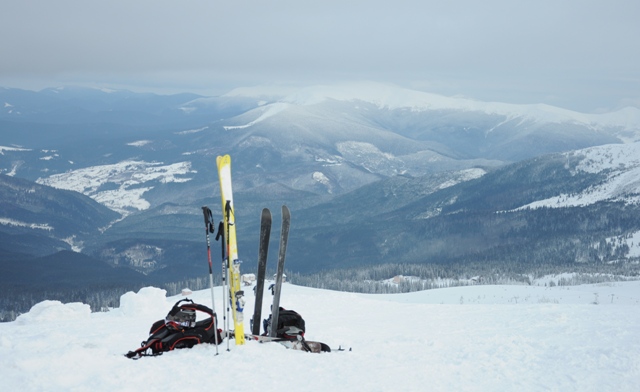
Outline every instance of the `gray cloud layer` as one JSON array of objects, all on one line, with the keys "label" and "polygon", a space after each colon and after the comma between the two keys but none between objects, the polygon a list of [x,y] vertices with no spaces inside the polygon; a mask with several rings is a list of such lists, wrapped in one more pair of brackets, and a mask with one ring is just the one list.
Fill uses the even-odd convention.
[{"label": "gray cloud layer", "polygon": [[640,103],[640,2],[575,0],[522,2],[501,0],[467,1],[308,1],[248,0],[222,1],[200,0],[174,1],[160,0],[112,1],[76,0],[27,0],[3,2],[0,6],[0,85],[13,87],[67,83],[118,85],[138,88],[213,92],[239,85],[262,83],[324,83],[336,80],[368,79],[394,83],[447,95],[462,94],[476,98],[521,102],[544,102],[587,111]]}]

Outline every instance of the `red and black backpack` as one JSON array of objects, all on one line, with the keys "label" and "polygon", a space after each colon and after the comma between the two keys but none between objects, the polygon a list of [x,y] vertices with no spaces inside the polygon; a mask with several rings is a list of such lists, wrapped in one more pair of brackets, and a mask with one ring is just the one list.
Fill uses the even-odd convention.
[{"label": "red and black backpack", "polygon": [[[134,351],[129,351],[125,356],[129,358],[137,359],[143,356],[155,356],[174,349],[190,348],[197,344],[206,343],[220,344],[222,342],[221,329],[215,330],[214,325],[214,318],[217,326],[216,314],[208,307],[195,303],[189,299],[184,299],[177,302],[170,311],[165,319],[156,321],[152,326],[149,333],[149,338],[141,343],[141,347]],[[200,321],[196,321],[196,312],[204,313],[210,317]]]}]

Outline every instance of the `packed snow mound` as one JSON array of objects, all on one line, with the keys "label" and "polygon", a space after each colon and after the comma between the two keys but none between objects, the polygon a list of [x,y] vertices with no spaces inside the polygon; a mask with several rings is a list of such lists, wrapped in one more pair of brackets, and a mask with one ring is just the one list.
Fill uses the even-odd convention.
[{"label": "packed snow mound", "polygon": [[138,314],[153,314],[157,315],[159,309],[161,309],[166,306],[166,290],[153,287],[146,287],[141,289],[140,289],[138,293],[128,292],[121,296],[119,309],[122,314],[126,316],[134,316]]},{"label": "packed snow mound", "polygon": [[33,306],[28,313],[23,314],[17,317],[16,322],[18,324],[24,325],[29,324],[40,324],[59,321],[60,319],[77,321],[89,319],[91,312],[90,306],[82,303],[72,303],[64,304],[59,301],[54,301],[48,300],[39,303]]}]

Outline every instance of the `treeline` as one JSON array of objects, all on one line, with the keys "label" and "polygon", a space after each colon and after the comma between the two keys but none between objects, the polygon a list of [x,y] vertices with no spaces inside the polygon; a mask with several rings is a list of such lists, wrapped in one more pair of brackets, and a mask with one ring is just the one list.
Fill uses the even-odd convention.
[{"label": "treeline", "polygon": [[[535,267],[514,263],[507,265],[496,263],[461,263],[449,265],[433,264],[389,264],[339,270],[329,270],[311,274],[287,273],[292,283],[303,286],[332,290],[373,294],[402,293],[441,288],[481,284],[486,285],[511,285],[515,284],[530,285],[536,280],[550,275],[555,276],[570,273],[567,277],[562,276],[549,282],[549,286],[561,285],[565,286],[640,279],[640,263],[623,263],[600,265],[587,264],[557,265],[536,265]],[[394,277],[398,278],[396,282],[392,282]]]},{"label": "treeline", "polygon": [[[549,286],[561,285],[565,286],[640,279],[640,262],[623,262],[608,264],[579,263],[551,264],[531,264],[514,261],[509,263],[484,261],[485,262],[433,263],[414,264],[410,263],[391,263],[353,268],[328,270],[309,274],[303,274],[292,271],[286,271],[288,281],[303,286],[340,291],[364,293],[402,293],[450,287],[481,284],[486,285],[530,285],[537,279],[547,276],[559,276],[556,280],[549,280]],[[90,305],[92,311],[103,311],[119,307],[121,295],[129,291],[137,291],[146,284],[131,285],[123,286],[86,288],[70,290],[39,290],[4,287],[0,289],[0,322],[13,321],[19,315],[28,311],[34,304],[46,300],[57,300],[64,303],[81,302]],[[202,276],[158,285],[167,291],[167,296],[177,295],[184,288],[199,290],[209,288],[209,276]],[[221,284],[220,276],[213,278],[216,286]],[[395,283],[391,280],[395,277],[399,277]]]}]

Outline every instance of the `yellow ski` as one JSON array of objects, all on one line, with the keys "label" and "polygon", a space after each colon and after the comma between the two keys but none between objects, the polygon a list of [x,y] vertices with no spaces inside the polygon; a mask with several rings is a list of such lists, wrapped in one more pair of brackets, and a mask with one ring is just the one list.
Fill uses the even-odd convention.
[{"label": "yellow ski", "polygon": [[234,332],[236,345],[241,345],[245,343],[243,311],[245,301],[244,298],[244,293],[241,288],[240,263],[238,256],[232,189],[231,172],[231,159],[229,155],[217,156],[217,163],[220,185],[222,204],[224,235],[226,242],[226,253],[229,282],[229,296],[231,304],[233,321],[234,321]]}]

